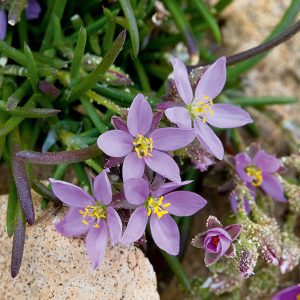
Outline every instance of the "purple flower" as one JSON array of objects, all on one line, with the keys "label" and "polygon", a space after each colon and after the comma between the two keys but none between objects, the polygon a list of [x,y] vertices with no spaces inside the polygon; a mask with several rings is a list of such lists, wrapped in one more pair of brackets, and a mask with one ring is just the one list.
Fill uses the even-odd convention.
[{"label": "purple flower", "polygon": [[118,129],[109,131],[101,135],[98,139],[98,146],[103,152],[112,157],[125,157],[123,165],[123,180],[125,181],[131,178],[140,178],[144,175],[145,164],[151,169],[171,181],[177,182],[181,182],[179,167],[171,156],[164,152],[180,149],[192,142],[195,136],[192,130],[176,128],[161,128],[155,129],[158,125],[157,121],[153,116],[150,105],[142,94],[138,94],[131,105],[128,114],[127,121],[127,125],[119,119],[114,119],[114,124]]},{"label": "purple flower", "polygon": [[[39,16],[41,12],[41,7],[39,3],[35,0],[28,0],[26,11],[26,18],[29,20],[33,20],[39,18]],[[7,30],[7,16],[5,10],[0,10],[0,40],[4,40],[6,36]]]},{"label": "purple flower", "polygon": [[89,195],[86,191],[81,188],[67,182],[51,179],[50,180],[54,194],[65,204],[70,207],[69,211],[61,222],[55,225],[57,231],[67,237],[78,237],[87,233],[86,240],[87,254],[93,265],[94,269],[98,268],[103,261],[107,244],[108,233],[113,244],[120,242],[122,231],[122,223],[120,218],[116,211],[110,204],[112,200],[112,191],[110,183],[105,171],[95,177],[93,184],[93,196]]},{"label": "purple flower", "polygon": [[251,189],[260,187],[268,194],[273,198],[281,202],[285,202],[287,201],[284,195],[284,190],[280,182],[276,176],[274,176],[274,173],[279,171],[281,167],[281,162],[275,156],[268,154],[263,150],[259,150],[252,158],[246,153],[240,153],[235,156],[235,168],[237,173],[240,177]]},{"label": "purple flower", "polygon": [[137,207],[131,216],[126,229],[123,235],[122,243],[127,244],[135,242],[143,235],[149,218],[150,218],[150,228],[153,239],[157,246],[172,255],[177,255],[179,252],[179,246],[180,238],[178,226],[170,215],[183,216],[188,216],[192,215],[205,206],[207,201],[197,194],[192,192],[184,191],[173,191],[177,188],[185,184],[184,182],[178,184],[171,182],[163,184],[152,192],[148,181],[142,178],[137,179],[130,179],[124,183],[124,190],[127,201]]},{"label": "purple flower", "polygon": [[275,294],[272,298],[272,300],[298,300],[300,297],[300,284],[296,284],[298,285],[291,286],[282,290]]},{"label": "purple flower", "polygon": [[41,11],[41,7],[37,0],[28,0],[27,5],[26,12],[26,16],[27,20],[33,20],[39,18]]},{"label": "purple flower", "polygon": [[203,144],[219,159],[223,159],[224,153],[224,149],[220,140],[213,131],[207,124],[208,123],[213,126],[221,128],[230,128],[239,127],[252,122],[250,115],[242,109],[236,106],[228,104],[214,104],[213,99],[217,97],[224,87],[226,79],[226,57],[221,57],[213,64],[208,68],[196,86],[195,93],[193,92],[185,65],[178,59],[174,58],[171,60],[174,70],[174,79],[179,94],[186,106],[179,106],[166,109],[165,113],[168,119],[179,127],[188,128],[194,127],[198,139]]},{"label": "purple flower", "polygon": [[4,10],[0,10],[0,40],[4,40],[6,36],[7,26],[7,19],[6,12]]},{"label": "purple flower", "polygon": [[233,224],[229,225],[224,228],[216,217],[210,216],[207,221],[206,225],[208,230],[205,232],[197,234],[192,241],[192,245],[198,248],[203,248],[205,251],[205,258],[204,260],[207,267],[217,262],[222,256],[231,257],[235,257],[235,248],[232,242],[239,236],[242,226],[243,225],[237,224]]}]

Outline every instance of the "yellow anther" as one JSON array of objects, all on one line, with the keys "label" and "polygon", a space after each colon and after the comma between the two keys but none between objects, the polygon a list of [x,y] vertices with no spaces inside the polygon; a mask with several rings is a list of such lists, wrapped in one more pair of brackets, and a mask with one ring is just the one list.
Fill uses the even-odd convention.
[{"label": "yellow anther", "polygon": [[262,171],[262,170],[255,166],[249,166],[245,168],[246,173],[250,176],[254,178],[253,179],[251,183],[253,186],[257,187],[261,186],[262,182],[263,182]]},{"label": "yellow anther", "polygon": [[96,202],[96,205],[90,205],[86,206],[84,212],[83,210],[79,210],[79,212],[82,216],[82,223],[86,225],[90,225],[88,224],[95,221],[97,222],[92,226],[95,228],[99,228],[99,221],[103,218],[107,218],[107,214],[106,207],[98,202]]},{"label": "yellow anther", "polygon": [[140,158],[146,157],[148,156],[152,157],[153,143],[153,139],[151,138],[144,137],[143,135],[139,134],[138,133],[138,137],[134,139],[133,144],[134,151],[135,151],[139,159]]},{"label": "yellow anther", "polygon": [[[212,98],[206,95],[205,95],[200,99],[195,98],[192,103],[188,107],[188,109],[190,113],[193,118],[199,117],[201,114],[205,114],[210,113],[208,114],[214,115],[214,110],[212,109],[213,103],[213,102]],[[203,123],[206,123],[206,117],[203,117]]]},{"label": "yellow anther", "polygon": [[164,197],[162,196],[158,198],[151,196],[146,200],[145,205],[146,209],[147,207],[147,212],[148,216],[150,216],[152,212],[153,213],[157,215],[159,219],[164,215],[169,213],[168,212],[166,209],[166,208],[170,206],[170,203],[163,203],[163,201]]}]

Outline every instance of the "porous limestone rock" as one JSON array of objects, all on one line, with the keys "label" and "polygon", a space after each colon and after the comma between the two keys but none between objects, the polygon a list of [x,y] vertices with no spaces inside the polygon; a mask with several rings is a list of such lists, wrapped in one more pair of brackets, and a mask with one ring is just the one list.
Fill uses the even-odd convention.
[{"label": "porous limestone rock", "polygon": [[0,299],[33,300],[48,299],[63,300],[67,299],[102,300],[135,300],[154,300],[158,299],[156,276],[152,266],[141,250],[133,246],[116,246],[107,249],[105,260],[98,270],[93,271],[86,255],[84,239],[72,239],[63,237],[54,230],[53,221],[62,217],[63,213],[52,206],[45,211],[39,210],[39,199],[35,194],[34,199],[36,210],[36,225],[27,227],[25,249],[20,274],[13,280],[10,275],[10,261],[12,240],[7,237],[5,226],[5,216],[7,196],[0,196],[0,283]]}]

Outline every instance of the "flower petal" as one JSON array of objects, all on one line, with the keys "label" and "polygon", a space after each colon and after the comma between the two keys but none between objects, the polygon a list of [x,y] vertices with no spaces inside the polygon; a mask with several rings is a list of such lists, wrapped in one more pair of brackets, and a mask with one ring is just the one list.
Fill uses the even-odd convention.
[{"label": "flower petal", "polygon": [[176,58],[172,58],[171,61],[174,70],[173,75],[174,73],[174,78],[177,90],[181,98],[186,104],[190,104],[192,102],[193,98],[193,93],[189,79],[186,67],[182,61]]},{"label": "flower petal", "polygon": [[232,244],[231,244],[227,251],[224,255],[229,258],[231,258],[235,257],[236,253],[235,246]]},{"label": "flower petal", "polygon": [[138,208],[132,213],[122,238],[122,244],[129,244],[134,242],[138,240],[143,234],[145,230],[148,221],[148,217],[146,208],[143,206]]},{"label": "flower petal", "polygon": [[213,99],[219,95],[223,88],[225,84],[226,80],[226,57],[221,57],[207,69],[198,83],[195,92],[195,98],[199,100],[203,98],[203,96],[208,96]]},{"label": "flower petal", "polygon": [[232,224],[230,225],[229,225],[224,228],[229,234],[230,235],[232,240],[233,240],[237,239],[240,234],[240,233],[242,229],[242,225],[240,224]]},{"label": "flower petal", "polygon": [[166,109],[165,114],[169,121],[175,124],[179,127],[184,128],[191,128],[191,118],[190,114],[186,108],[182,107],[172,107],[174,108],[170,108]]},{"label": "flower petal", "polygon": [[180,149],[188,145],[195,139],[195,135],[194,130],[189,129],[173,128],[160,128],[155,130],[154,130],[149,137],[153,139],[153,145],[154,149],[164,151],[172,151]]},{"label": "flower petal", "polygon": [[151,126],[149,131],[148,134],[150,133],[157,128],[163,116],[163,112],[156,112],[153,116],[153,118]]},{"label": "flower petal", "polygon": [[126,157],[123,164],[122,171],[123,181],[126,181],[131,178],[140,178],[143,176],[145,168],[145,164],[144,159],[142,159],[138,158],[135,152],[130,152]]},{"label": "flower petal", "polygon": [[180,236],[178,227],[176,223],[170,215],[165,215],[160,219],[153,213],[150,218],[150,225],[152,237],[157,246],[171,255],[178,255],[179,251]]},{"label": "flower petal", "polygon": [[167,154],[159,151],[153,150],[152,153],[153,157],[148,156],[144,159],[149,168],[153,170],[155,172],[172,181],[177,183],[181,182],[180,171],[178,166],[173,158]]},{"label": "flower petal", "polygon": [[194,214],[205,206],[207,202],[204,198],[197,194],[193,192],[185,191],[175,191],[164,195],[163,203],[170,203],[170,205],[167,209],[167,211],[171,214],[178,216],[190,216]]},{"label": "flower petal", "polygon": [[261,187],[266,193],[276,200],[282,202],[287,202],[287,198],[286,200],[284,193],[284,190],[278,178],[268,173],[263,173],[263,181]]},{"label": "flower petal", "polygon": [[105,171],[104,171],[97,175],[94,181],[93,191],[95,196],[96,200],[106,205],[110,204],[112,200],[112,190],[110,182],[107,175]]},{"label": "flower petal", "polygon": [[6,36],[7,30],[7,16],[5,11],[4,10],[0,10],[0,40],[4,40]]},{"label": "flower petal", "polygon": [[123,132],[128,132],[128,128],[125,120],[121,119],[120,117],[114,116],[111,118],[111,122],[115,129],[125,131]]},{"label": "flower petal", "polygon": [[144,95],[140,94],[138,94],[133,101],[129,109],[127,120],[127,124],[129,132],[134,136],[136,136],[139,134],[144,135],[148,132],[150,128],[152,123],[153,115],[151,107]]},{"label": "flower petal", "polygon": [[27,5],[26,12],[26,16],[27,20],[33,20],[39,18],[41,11],[42,10],[40,5],[37,0],[28,0]]},{"label": "flower petal", "polygon": [[105,163],[104,167],[105,169],[110,168],[116,167],[121,165],[123,163],[124,159],[124,157],[109,157]]},{"label": "flower petal", "polygon": [[252,160],[248,154],[246,153],[240,153],[235,156],[235,168],[237,173],[241,178],[244,182],[252,182],[253,178],[246,173],[245,170],[246,167],[252,164]]},{"label": "flower petal", "polygon": [[201,232],[203,233],[199,233],[192,239],[191,243],[194,247],[198,248],[202,248],[203,250],[204,246],[204,241],[206,236],[206,232]]},{"label": "flower petal", "polygon": [[274,173],[275,172],[280,168],[281,164],[280,160],[278,159],[274,156],[267,153],[263,150],[259,150],[255,155],[253,159],[253,163],[263,171],[266,172]]},{"label": "flower petal", "polygon": [[51,184],[53,192],[62,202],[69,206],[73,207],[77,207],[81,208],[86,206],[87,205],[92,204],[95,202],[92,196],[87,193],[86,191],[79,187],[70,183],[63,181],[57,180],[50,178],[49,180]]},{"label": "flower petal", "polygon": [[87,233],[90,227],[82,223],[82,216],[79,212],[80,208],[75,207],[71,207],[68,211],[64,217],[60,222],[55,224],[55,228],[57,232],[58,232],[64,236],[69,237],[78,237]]},{"label": "flower petal", "polygon": [[207,220],[206,225],[207,229],[222,228],[222,224],[221,223],[217,218],[213,216],[209,216]]},{"label": "flower petal", "polygon": [[145,179],[141,178],[139,179],[130,179],[124,182],[124,190],[125,196],[128,202],[132,204],[138,205],[142,204],[146,200],[150,193],[149,188],[149,184]]},{"label": "flower petal", "polygon": [[195,123],[195,127],[198,140],[207,147],[208,150],[217,158],[221,160],[223,159],[224,155],[224,149],[221,141],[220,140],[210,127],[206,124],[201,121],[203,120],[198,120],[193,123]]},{"label": "flower petal", "polygon": [[106,222],[102,219],[99,224],[100,228],[95,228],[91,226],[86,238],[86,242],[87,254],[92,263],[93,268],[94,270],[98,268],[101,264],[105,256],[106,249],[107,243],[108,232]]},{"label": "flower petal", "polygon": [[111,207],[107,207],[107,224],[110,237],[112,244],[116,244],[116,243],[120,242],[122,233],[122,222],[120,218],[120,217],[116,211],[116,210]]},{"label": "flower petal", "polygon": [[98,147],[106,154],[110,156],[117,157],[121,157],[125,156],[129,153],[130,153],[133,147],[133,139],[131,135],[130,134],[120,130],[110,130],[100,135],[97,141]]},{"label": "flower petal", "polygon": [[206,117],[207,122],[213,126],[221,128],[232,128],[244,126],[245,124],[252,123],[253,121],[248,112],[244,110],[237,106],[229,104],[216,104],[212,106],[212,110],[214,111],[214,114],[206,113],[208,114],[202,115]]},{"label": "flower petal", "polygon": [[155,196],[160,197],[160,196],[173,191],[180,187],[191,183],[194,180],[187,180],[179,183],[170,182],[164,183],[161,185],[160,185],[158,189],[153,191],[152,194]]},{"label": "flower petal", "polygon": [[219,253],[205,252],[205,256],[204,260],[205,264],[207,267],[215,263],[221,258],[221,254]]}]

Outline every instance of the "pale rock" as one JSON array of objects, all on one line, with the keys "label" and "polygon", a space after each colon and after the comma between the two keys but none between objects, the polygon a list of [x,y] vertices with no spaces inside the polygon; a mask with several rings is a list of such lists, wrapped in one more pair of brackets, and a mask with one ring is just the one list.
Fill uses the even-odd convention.
[{"label": "pale rock", "polygon": [[43,212],[39,207],[40,199],[35,194],[34,199],[37,219],[35,226],[27,227],[25,248],[20,274],[13,280],[10,275],[10,263],[12,239],[7,238],[5,226],[5,216],[7,196],[0,196],[0,283],[0,299],[33,300],[48,299],[63,300],[67,299],[102,300],[144,300],[154,300],[159,299],[157,288],[156,275],[149,261],[139,249],[133,246],[126,247],[124,246],[108,247],[105,260],[98,270],[93,271],[86,255],[84,239],[72,239],[63,237],[54,230],[53,221],[58,218],[62,218],[63,214],[62,210],[58,211],[52,206]]}]

